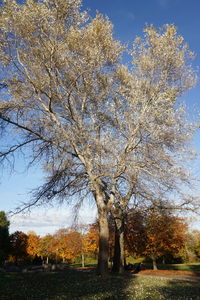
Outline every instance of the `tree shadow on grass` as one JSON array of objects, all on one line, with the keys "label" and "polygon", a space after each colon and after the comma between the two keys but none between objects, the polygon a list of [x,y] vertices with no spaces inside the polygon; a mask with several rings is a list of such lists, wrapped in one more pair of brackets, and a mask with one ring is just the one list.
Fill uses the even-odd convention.
[{"label": "tree shadow on grass", "polygon": [[0,274],[0,300],[74,300],[72,299],[89,300],[95,299],[104,300],[125,300],[129,299],[134,300],[156,300],[160,299],[173,300],[200,300],[200,282],[184,281],[174,279],[170,279],[154,276],[146,276],[126,274],[120,275],[110,275],[104,279],[96,275],[95,270],[76,270],[70,269],[61,272],[39,273],[28,273],[24,274],[20,273],[8,273]]},{"label": "tree shadow on grass", "polygon": [[160,292],[165,298],[163,299],[182,300],[200,300],[200,281],[189,281],[191,280],[186,281],[174,279],[175,280],[169,280],[167,285],[164,287],[160,288]]},{"label": "tree shadow on grass", "polygon": [[71,270],[70,269],[62,272],[43,273],[11,274],[0,274],[0,300],[50,300],[93,299],[107,300],[118,299],[127,299],[125,291],[131,277],[128,274],[115,276],[111,275],[104,279],[97,276],[94,270],[87,271]]},{"label": "tree shadow on grass", "polygon": [[135,279],[134,292],[134,297],[130,298],[135,300],[139,299],[146,300],[144,299],[153,300],[161,299],[164,300],[200,300],[200,281],[172,279],[156,276],[139,276]]}]

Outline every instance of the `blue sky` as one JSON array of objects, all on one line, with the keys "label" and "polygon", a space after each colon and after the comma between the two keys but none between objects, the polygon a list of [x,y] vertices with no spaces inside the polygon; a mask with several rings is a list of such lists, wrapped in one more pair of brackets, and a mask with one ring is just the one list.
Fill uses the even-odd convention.
[{"label": "blue sky", "polygon": [[[114,36],[123,43],[132,42],[136,36],[142,36],[145,24],[154,24],[157,28],[167,23],[176,25],[179,33],[183,36],[186,42],[188,42],[190,49],[194,51],[196,55],[194,63],[194,68],[200,66],[200,1],[198,0],[112,0],[85,0],[83,3],[83,9],[88,8],[91,15],[94,16],[96,11],[108,16],[114,26]],[[42,180],[42,175],[41,170],[35,167],[27,171],[23,172],[23,163],[20,159],[16,166],[16,171],[12,176],[5,170],[0,175],[0,210],[8,211],[15,208],[19,202],[29,199],[29,192],[33,188],[38,186]],[[11,219],[11,231],[17,230],[21,230],[25,232],[29,230],[35,230],[38,234],[43,234],[47,232],[54,232],[54,230],[68,225],[72,222],[71,211],[65,207],[61,208],[46,208],[41,211],[34,209],[30,215],[26,216],[19,215]],[[191,119],[195,119],[200,118],[199,114],[200,110],[200,86],[199,84],[192,90],[183,97],[187,105],[188,112]],[[86,208],[81,218],[81,222],[84,214],[89,222],[94,219],[95,215],[94,209],[88,209]],[[199,152],[200,146],[200,135],[198,132],[194,140],[194,144]],[[200,163],[197,161],[195,167],[196,173],[200,178]]]}]

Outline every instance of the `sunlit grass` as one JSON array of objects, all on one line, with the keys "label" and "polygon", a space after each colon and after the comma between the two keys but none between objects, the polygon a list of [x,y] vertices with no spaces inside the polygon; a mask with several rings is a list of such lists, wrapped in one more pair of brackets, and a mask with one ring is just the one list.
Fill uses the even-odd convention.
[{"label": "sunlit grass", "polygon": [[127,274],[118,276],[111,275],[107,278],[103,279],[95,275],[94,271],[88,271],[66,270],[62,272],[42,273],[30,273],[24,274],[20,273],[0,274],[0,300],[63,300],[80,299],[84,300],[97,299],[101,300],[118,299],[129,299],[138,300],[151,299],[155,300],[160,299],[174,300],[177,299],[186,300],[200,299],[200,283],[198,282],[174,280],[163,278],[147,276],[136,276]]}]

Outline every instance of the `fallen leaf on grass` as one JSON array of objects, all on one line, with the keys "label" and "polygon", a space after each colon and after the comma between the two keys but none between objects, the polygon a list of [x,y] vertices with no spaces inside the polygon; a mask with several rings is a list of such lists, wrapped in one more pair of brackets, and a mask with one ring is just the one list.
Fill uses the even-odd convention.
[{"label": "fallen leaf on grass", "polygon": [[143,270],[138,273],[140,274],[157,275],[184,275],[199,276],[200,278],[200,272],[198,271],[190,271],[168,270]]}]

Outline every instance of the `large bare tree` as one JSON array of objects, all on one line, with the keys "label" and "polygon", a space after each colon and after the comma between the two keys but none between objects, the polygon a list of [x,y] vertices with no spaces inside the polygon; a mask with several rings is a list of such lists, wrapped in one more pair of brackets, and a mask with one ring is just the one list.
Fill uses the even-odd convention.
[{"label": "large bare tree", "polygon": [[[186,191],[191,185],[191,176],[187,163],[193,155],[188,142],[191,138],[194,129],[193,125],[187,123],[184,106],[176,101],[186,91],[194,85],[196,81],[195,74],[188,62],[193,55],[189,50],[187,45],[183,43],[183,37],[179,36],[174,26],[166,25],[158,31],[152,26],[146,28],[144,38],[136,38],[130,51],[133,58],[132,67],[128,70],[122,66],[120,77],[120,92],[126,100],[127,110],[123,117],[127,118],[121,122],[121,131],[127,140],[124,144],[124,156],[118,156],[120,162],[123,166],[125,171],[116,179],[115,190],[115,198],[111,210],[115,223],[116,228],[115,239],[116,238],[113,271],[119,271],[123,269],[124,255],[123,244],[123,223],[127,213],[128,203],[132,202],[134,207],[139,207],[144,210],[154,207],[158,209],[183,209],[196,211],[199,206],[195,198],[190,195],[186,195]],[[176,193],[176,201],[172,200],[172,193]],[[128,129],[123,126],[128,123]]]},{"label": "large bare tree", "polygon": [[[56,199],[69,200],[76,195],[82,197],[91,194],[95,199],[98,211],[100,231],[98,268],[101,275],[106,275],[108,267],[108,212],[112,210],[113,215],[117,216],[117,208],[125,209],[136,189],[150,181],[161,185],[165,182],[172,186],[171,174],[176,174],[177,180],[186,181],[186,175],[175,163],[175,153],[185,147],[190,131],[184,124],[182,109],[175,107],[177,97],[194,85],[195,76],[187,60],[191,57],[191,53],[176,32],[174,26],[167,26],[159,33],[152,27],[147,27],[144,41],[136,39],[132,53],[134,66],[129,69],[120,62],[122,52],[126,50],[112,37],[112,26],[108,19],[98,14],[94,19],[89,19],[86,13],[80,11],[81,1],[73,0],[28,0],[22,5],[13,0],[5,1],[0,12],[0,39],[1,87],[0,114],[3,144],[0,154],[2,162],[23,149],[32,156],[30,162],[40,162],[48,175],[45,182],[37,191],[33,200],[27,204],[28,207]],[[12,136],[5,145],[6,135]]]}]

